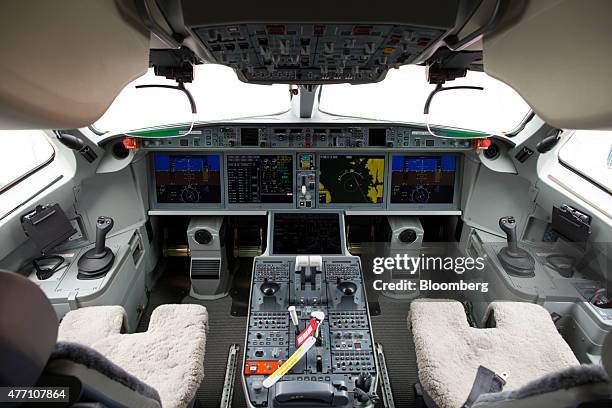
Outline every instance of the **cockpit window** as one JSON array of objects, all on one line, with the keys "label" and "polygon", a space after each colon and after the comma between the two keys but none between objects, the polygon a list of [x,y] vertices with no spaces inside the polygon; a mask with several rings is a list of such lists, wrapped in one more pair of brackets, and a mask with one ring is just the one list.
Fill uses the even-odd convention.
[{"label": "cockpit window", "polygon": [[[195,66],[194,81],[184,85],[192,93],[197,105],[196,121],[212,121],[254,116],[271,115],[286,111],[290,108],[290,95],[288,85],[279,84],[271,85],[256,85],[241,82],[231,68],[220,65],[207,64]],[[103,132],[117,132],[178,123],[191,122],[192,114],[188,100],[182,92],[174,90],[156,88],[136,89],[135,85],[156,84],[176,85],[176,82],[155,75],[151,68],[146,74],[126,86],[103,116],[93,125],[96,130]]]},{"label": "cockpit window", "polygon": [[604,131],[577,130],[562,147],[559,152],[559,158],[562,164],[568,167],[610,194],[612,194],[612,131]]},{"label": "cockpit window", "polygon": [[32,173],[46,164],[50,162],[54,155],[54,150],[43,132],[38,130],[9,131],[5,130],[0,131],[0,194]]},{"label": "cockpit window", "polygon": [[[336,115],[359,117],[398,122],[427,123],[423,110],[426,99],[435,86],[429,84],[426,80],[425,68],[420,66],[404,66],[389,71],[385,79],[378,83],[360,85],[340,84],[323,86],[320,97],[319,110]],[[429,121],[431,125],[437,125],[453,127],[497,134],[507,134],[516,129],[525,119],[531,110],[529,106],[512,88],[482,72],[468,71],[467,76],[447,83],[445,86],[482,86],[484,91],[449,91],[438,93],[431,105]]]}]

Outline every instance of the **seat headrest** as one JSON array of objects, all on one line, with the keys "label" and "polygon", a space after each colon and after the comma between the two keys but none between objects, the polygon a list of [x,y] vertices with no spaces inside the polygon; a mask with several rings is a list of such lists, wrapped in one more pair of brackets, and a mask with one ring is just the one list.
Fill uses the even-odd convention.
[{"label": "seat headrest", "polygon": [[609,377],[612,379],[612,330],[606,336],[603,343],[602,350],[602,364],[606,371]]},{"label": "seat headrest", "polygon": [[55,312],[48,299],[38,286],[28,279],[16,273],[0,270],[0,362],[0,385],[5,386],[30,386],[35,384],[55,347],[57,336],[58,320]]}]

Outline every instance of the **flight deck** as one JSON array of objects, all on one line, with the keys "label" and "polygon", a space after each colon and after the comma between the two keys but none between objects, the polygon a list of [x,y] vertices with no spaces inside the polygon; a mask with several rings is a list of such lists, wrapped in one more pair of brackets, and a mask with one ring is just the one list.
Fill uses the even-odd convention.
[{"label": "flight deck", "polygon": [[[404,125],[317,124],[303,125],[214,124],[197,126],[191,134],[141,139],[141,148],[148,152],[150,215],[191,215],[188,232],[191,261],[191,296],[200,299],[214,299],[229,292],[228,256],[221,237],[234,233],[234,249],[240,232],[228,232],[227,215],[266,215],[268,228],[250,227],[258,252],[249,247],[249,254],[254,254],[241,374],[245,397],[250,407],[374,407],[383,395],[384,379],[372,330],[359,252],[349,252],[349,228],[344,219],[351,211],[374,215],[402,213],[401,232],[408,226],[407,213],[461,215],[461,191],[464,159],[475,151],[472,140],[437,138],[421,128]],[[420,239],[405,238],[400,241],[420,245]]]}]

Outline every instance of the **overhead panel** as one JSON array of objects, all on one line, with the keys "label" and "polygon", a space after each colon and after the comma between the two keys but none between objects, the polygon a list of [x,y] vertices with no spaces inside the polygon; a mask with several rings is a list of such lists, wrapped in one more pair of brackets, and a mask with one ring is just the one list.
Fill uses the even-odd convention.
[{"label": "overhead panel", "polygon": [[296,23],[292,24],[246,24],[199,27],[193,30],[217,63],[232,66],[242,81],[251,82],[298,83],[302,84],[343,82],[360,83],[377,82],[383,79],[390,68],[414,62],[445,33],[445,29],[402,25],[380,24],[327,24]]},{"label": "overhead panel", "polygon": [[229,12],[228,8],[209,9],[200,2],[187,0],[182,2],[185,25],[199,42],[209,61],[233,67],[242,81],[254,83],[291,83],[306,84],[329,83],[370,83],[382,80],[389,69],[406,64],[421,62],[428,57],[448,34],[456,28],[459,1],[404,2],[383,7],[376,7],[371,3],[360,3],[344,1],[324,2],[311,2],[305,7],[288,8],[286,2],[266,2],[265,9],[260,3],[252,2]]}]

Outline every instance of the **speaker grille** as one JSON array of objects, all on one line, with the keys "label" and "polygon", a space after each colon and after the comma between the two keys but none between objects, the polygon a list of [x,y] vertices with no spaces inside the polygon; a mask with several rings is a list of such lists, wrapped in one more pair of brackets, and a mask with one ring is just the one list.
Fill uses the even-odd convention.
[{"label": "speaker grille", "polygon": [[220,279],[220,271],[221,261],[218,259],[192,259],[191,266],[191,279]]}]

